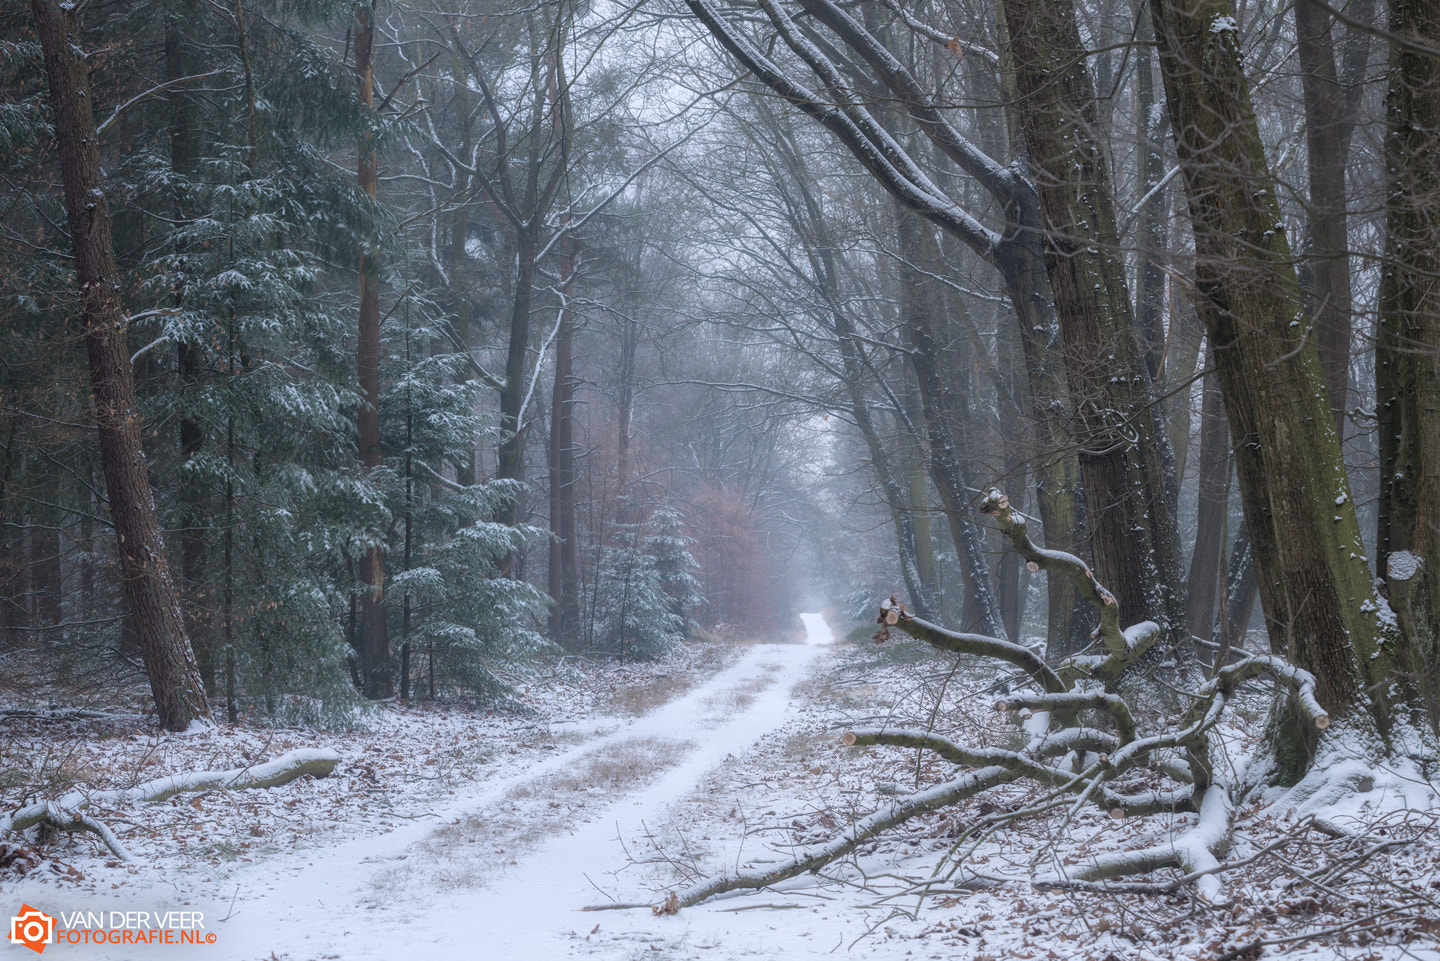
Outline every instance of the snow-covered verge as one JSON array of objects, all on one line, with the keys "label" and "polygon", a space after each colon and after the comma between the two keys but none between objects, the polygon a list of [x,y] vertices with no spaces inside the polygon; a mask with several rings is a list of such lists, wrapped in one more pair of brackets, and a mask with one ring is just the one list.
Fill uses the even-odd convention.
[{"label": "snow-covered verge", "polygon": [[[141,863],[105,866],[105,852],[89,837],[53,842],[50,860],[20,879],[0,868],[0,899],[56,910],[202,909],[219,942],[176,957],[259,959],[467,958],[732,959],[755,957],[1197,959],[1272,957],[1440,959],[1440,847],[1433,815],[1392,805],[1391,775],[1376,771],[1368,792],[1297,814],[1255,804],[1239,812],[1222,901],[1199,903],[1187,885],[1165,893],[1113,895],[1036,891],[1029,883],[1110,853],[1172,843],[1194,825],[1195,815],[1113,820],[1097,810],[1059,808],[1016,821],[958,852],[953,839],[980,816],[1027,807],[1037,793],[1019,782],[913,821],[823,872],[748,895],[722,897],[666,917],[648,907],[701,874],[780,861],[795,845],[822,841],[899,795],[954,775],[950,764],[912,750],[843,747],[843,731],[880,725],[928,728],[970,745],[1002,747],[1018,741],[1013,714],[994,710],[1001,679],[972,661],[938,656],[916,642],[841,641],[832,645],[758,644],[720,672],[692,678],[664,664],[536,684],[525,694],[534,716],[387,706],[368,733],[210,732],[172,739],[75,720],[68,767],[51,754],[58,797],[78,774],[96,787],[119,788],[181,770],[224,769],[300,747],[334,748],[345,758],[332,777],[261,791],[188,795],[107,815]],[[1257,734],[1264,703],[1255,701],[1221,732],[1239,755]],[[16,723],[33,769],[57,722]],[[58,957],[144,958],[150,951],[54,945]],[[15,767],[8,731],[3,769]]]},{"label": "snow-covered verge", "polygon": [[[729,896],[680,913],[712,919],[722,912],[744,912],[773,932],[786,932],[792,955],[847,953],[864,957],[1079,958],[1099,960],[1192,958],[1440,958],[1440,810],[1410,806],[1430,796],[1415,770],[1372,770],[1364,792],[1295,811],[1277,793],[1240,811],[1228,854],[1222,899],[1208,904],[1187,884],[1166,892],[1124,895],[1036,891],[1031,880],[1060,874],[1109,854],[1174,845],[1197,826],[1195,814],[1114,820],[1096,807],[1063,807],[1014,822],[978,842],[957,848],[953,839],[980,816],[1026,809],[1044,792],[1018,782],[909,823],[822,872],[754,893]],[[1000,747],[1018,743],[1014,720],[994,709],[1001,677],[967,659],[938,658],[917,644],[868,649],[854,642],[839,646],[827,669],[799,689],[792,717],[730,765],[715,770],[654,831],[635,867],[658,897],[719,869],[762,868],[793,856],[795,848],[823,842],[899,795],[954,777],[954,768],[930,754],[891,748],[845,749],[838,736],[856,726],[928,727],[963,744]],[[1230,758],[1243,759],[1259,738],[1265,701],[1258,693],[1233,725],[1219,731]],[[696,920],[686,938],[669,941],[670,957],[713,957],[718,944],[708,922]],[[1169,869],[1146,879],[1161,889],[1179,880]]]},{"label": "snow-covered verge", "polygon": [[[112,829],[139,865],[121,865],[93,835],[60,838],[39,849],[18,850],[15,836],[0,839],[0,884],[21,877],[90,892],[122,887],[155,866],[209,866],[262,862],[343,839],[383,835],[397,827],[435,818],[470,786],[519,772],[667,701],[735,660],[744,651],[743,643],[685,644],[663,659],[635,663],[558,661],[515,684],[516,707],[501,709],[424,702],[383,704],[359,717],[355,730],[340,732],[198,725],[181,735],[160,733],[152,716],[130,712],[128,698],[115,711],[89,697],[79,708],[59,690],[40,701],[0,693],[0,816],[36,802],[55,801],[68,810],[85,805],[85,812]],[[134,798],[136,787],[172,779],[184,784],[195,772],[244,770],[254,775],[276,758],[299,750],[339,754],[340,764],[323,780],[305,778],[272,790],[180,792],[157,803]]]}]

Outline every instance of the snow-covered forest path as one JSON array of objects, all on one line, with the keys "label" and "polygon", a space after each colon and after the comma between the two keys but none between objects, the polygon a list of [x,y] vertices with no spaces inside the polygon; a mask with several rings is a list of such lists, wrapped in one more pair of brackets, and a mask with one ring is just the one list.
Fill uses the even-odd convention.
[{"label": "snow-covered forest path", "polygon": [[[231,920],[214,924],[220,947],[195,953],[237,959],[396,959],[548,959],[568,956],[598,922],[620,958],[645,947],[665,927],[664,941],[683,933],[685,918],[655,918],[647,910],[580,913],[582,907],[599,903],[652,900],[654,892],[626,881],[627,852],[664,813],[667,806],[694,790],[704,774],[731,754],[739,754],[784,720],[793,690],[833,635],[819,614],[805,614],[805,644],[756,644],[733,666],[686,695],[614,731],[504,780],[485,784],[471,797],[458,798],[444,816],[379,838],[351,842],[289,862],[259,864],[238,879]],[[627,757],[636,750],[671,762],[652,780],[593,810],[580,812],[531,850],[501,854],[488,844],[472,851],[482,885],[445,883],[451,871],[433,871],[435,853],[466,847],[467,824],[483,830],[489,809],[505,798],[530,795],[540,811],[558,806],[546,798],[547,779],[593,770],[614,755]],[[731,913],[738,934],[732,947],[760,946],[753,921]]]}]

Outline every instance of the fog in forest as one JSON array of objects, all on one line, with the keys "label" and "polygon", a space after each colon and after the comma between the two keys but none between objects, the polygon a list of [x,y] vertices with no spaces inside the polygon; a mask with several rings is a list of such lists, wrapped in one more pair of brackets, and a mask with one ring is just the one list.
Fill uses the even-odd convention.
[{"label": "fog in forest", "polygon": [[[254,798],[299,777],[356,846],[372,837],[396,859],[477,842],[517,868],[503,922],[566,865],[548,809],[583,810],[571,828],[623,801],[703,830],[714,851],[639,824],[573,842],[575,863],[608,873],[617,833],[660,918],[820,872],[866,906],[855,944],[1029,949],[977,926],[1024,892],[1053,906],[1036,944],[1055,947],[1086,917],[1075,898],[1120,907],[1096,961],[1172,938],[1158,957],[1254,958],[1271,949],[1435,951],[1434,885],[1357,880],[1356,850],[1432,856],[1440,750],[1440,230],[1440,17],[1427,2],[1007,0],[447,0],[34,0],[0,10],[0,883],[43,871],[61,834],[128,872],[132,847],[168,858],[103,815],[201,790]],[[766,833],[721,799],[786,770],[824,780],[842,795],[764,794],[768,817],[811,817],[753,865],[719,841]],[[944,930],[906,908],[907,933],[877,936],[888,889],[865,872],[905,876],[904,897],[931,905],[1001,886]],[[1126,920],[1126,896],[1252,906],[1243,922]],[[430,834],[373,829],[351,806],[367,783],[411,818],[454,816]],[[502,885],[469,860],[422,877],[375,876],[376,891]],[[214,822],[228,860],[267,843],[273,815],[235,811]],[[716,914],[664,950],[745,952]],[[1037,852],[986,874],[1012,828]],[[1312,907],[1252,913],[1296,890]],[[1306,845],[1285,871],[1261,855]],[[279,950],[246,928],[244,951]],[[1130,832],[1085,847],[1084,830]],[[594,719],[627,717],[624,738]],[[330,850],[334,878],[356,869]]]}]

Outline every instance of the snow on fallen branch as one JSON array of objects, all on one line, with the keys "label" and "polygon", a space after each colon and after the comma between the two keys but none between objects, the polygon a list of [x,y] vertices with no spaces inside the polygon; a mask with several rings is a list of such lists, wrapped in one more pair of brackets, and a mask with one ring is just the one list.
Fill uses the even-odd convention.
[{"label": "snow on fallen branch", "polygon": [[1218,874],[1225,869],[1219,859],[1228,851],[1233,827],[1234,809],[1225,786],[1213,785],[1206,790],[1198,806],[1199,818],[1195,827],[1173,840],[1138,851],[1115,853],[1098,857],[1093,864],[1066,877],[1037,878],[1032,884],[1039,890],[1075,889],[1101,892],[1115,890],[1110,886],[1097,883],[1107,879],[1150,872],[1168,867],[1177,868],[1185,872],[1185,877],[1195,882],[1198,897],[1215,904],[1223,899],[1223,888]]},{"label": "snow on fallen branch", "polygon": [[805,847],[791,859],[767,870],[740,870],[699,880],[666,900],[675,908],[661,913],[672,913],[680,908],[692,906],[718,894],[731,891],[763,888],[808,872],[816,871],[844,856],[865,842],[917,815],[948,806],[1016,778],[1018,774],[998,765],[969,772],[958,778],[908,796],[854,823],[836,838],[824,843]]},{"label": "snow on fallen branch", "polygon": [[[842,741],[851,747],[883,746],[927,750],[961,769],[950,780],[896,801],[853,823],[830,841],[805,847],[775,867],[719,874],[695,882],[655,909],[667,914],[729,891],[762,888],[824,867],[875,836],[918,815],[951,805],[1012,781],[1025,780],[1049,789],[1040,801],[979,818],[961,837],[982,838],[1003,825],[1064,803],[1073,811],[1093,804],[1115,819],[1179,813],[1197,814],[1196,824],[1173,841],[1140,850],[1107,854],[1068,876],[1034,878],[1036,887],[1118,891],[1154,889],[1155,885],[1113,880],[1169,867],[1184,872],[1178,884],[1194,884],[1200,898],[1214,902],[1223,898],[1221,874],[1232,866],[1221,863],[1230,843],[1235,814],[1229,785],[1217,782],[1211,752],[1213,733],[1238,688],[1265,675],[1290,692],[1301,713],[1323,730],[1330,717],[1315,696],[1315,677],[1275,655],[1254,655],[1226,666],[1186,695],[1191,703],[1178,718],[1159,718],[1160,730],[1143,734],[1127,700],[1115,692],[1116,681],[1162,634],[1155,622],[1144,621],[1121,630],[1119,603],[1078,556],[1037,547],[1029,540],[1026,517],[1010,507],[1007,496],[992,487],[980,511],[990,515],[1031,568],[1069,577],[1099,613],[1100,652],[1071,657],[1053,668],[1028,648],[994,637],[957,632],[912,616],[895,596],[880,604],[878,641],[888,640],[893,627],[940,650],[998,660],[1021,670],[1032,689],[1008,693],[996,707],[1022,716],[1025,744],[1018,749],[968,747],[925,729],[866,729],[847,732]],[[1120,778],[1141,771],[1148,788],[1137,793]]]},{"label": "snow on fallen branch", "polygon": [[165,776],[130,788],[101,791],[73,790],[57,801],[36,802],[0,816],[0,833],[19,832],[41,825],[69,832],[85,831],[96,835],[121,861],[132,862],[133,858],[110,829],[85,813],[85,809],[96,804],[156,803],[186,792],[257,789],[282,786],[306,775],[321,779],[332,773],[341,756],[332,749],[301,749],[289,752],[267,763],[221,771],[190,772]]}]

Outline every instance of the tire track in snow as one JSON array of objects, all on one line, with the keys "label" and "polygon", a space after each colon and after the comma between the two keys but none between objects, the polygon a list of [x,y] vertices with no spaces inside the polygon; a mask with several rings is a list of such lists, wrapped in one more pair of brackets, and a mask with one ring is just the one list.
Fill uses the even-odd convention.
[{"label": "tire track in snow", "polygon": [[[833,636],[819,614],[805,614],[806,644],[754,646],[741,660],[700,687],[653,712],[452,803],[437,822],[402,828],[379,838],[355,840],[304,858],[308,865],[258,880],[247,870],[252,890],[242,884],[231,921],[214,926],[222,942],[204,956],[244,959],[394,959],[516,961],[559,957],[570,950],[574,930],[614,916],[577,913],[582,906],[605,901],[594,880],[620,901],[648,900],[647,890],[628,890],[613,875],[628,863],[623,841],[642,838],[670,804],[690,793],[706,772],[732,754],[738,755],[783,722],[792,691]],[[691,742],[694,746],[653,781],[604,806],[571,832],[545,840],[509,871],[493,876],[484,887],[444,887],[427,878],[422,866],[412,877],[422,888],[386,891],[387,876],[403,884],[393,867],[416,856],[421,842],[444,826],[483,813],[517,788],[581,765],[619,744],[647,738]],[[496,859],[490,850],[478,850],[477,858]],[[272,870],[283,870],[285,862],[270,862]]]}]

